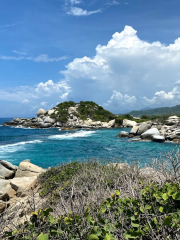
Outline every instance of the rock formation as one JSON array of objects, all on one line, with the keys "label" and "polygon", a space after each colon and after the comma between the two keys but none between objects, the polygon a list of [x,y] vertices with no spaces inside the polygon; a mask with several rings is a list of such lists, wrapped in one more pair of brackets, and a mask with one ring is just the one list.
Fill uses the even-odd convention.
[{"label": "rock formation", "polygon": [[[172,116],[168,118],[165,124],[164,124],[157,122],[149,121],[141,123],[136,123],[136,124],[132,126],[132,128],[130,132],[121,131],[118,137],[135,138],[144,139],[148,139],[157,142],[171,141],[180,142],[180,118],[176,116]],[[123,123],[127,123],[128,122],[124,120]]]}]

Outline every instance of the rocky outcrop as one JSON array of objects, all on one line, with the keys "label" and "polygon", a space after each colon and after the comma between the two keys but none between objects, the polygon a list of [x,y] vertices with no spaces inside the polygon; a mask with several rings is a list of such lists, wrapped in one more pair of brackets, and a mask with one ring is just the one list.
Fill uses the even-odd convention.
[{"label": "rocky outcrop", "polygon": [[18,167],[13,165],[7,161],[1,160],[0,163],[0,170],[1,168],[0,175],[0,212],[2,212],[7,206],[7,201],[15,197],[25,197],[30,189],[35,187],[37,182],[37,178],[40,173],[45,172],[45,170],[31,163],[30,164],[30,160],[25,160],[20,163]]},{"label": "rocky outcrop", "polygon": [[129,133],[125,131],[121,131],[119,135],[116,137],[120,137],[125,138],[129,137]]},{"label": "rocky outcrop", "polygon": [[[155,142],[162,142],[167,141],[180,142],[180,118],[176,116],[173,116],[168,118],[165,125],[161,124],[160,122],[150,121],[145,122],[141,123],[137,123],[137,124],[133,126],[130,132],[125,134],[120,133],[118,136],[119,137],[124,137],[135,138],[135,141],[139,141],[144,139],[148,139],[151,140]],[[137,138],[138,136],[138,140]],[[140,136],[140,140],[139,138]]]},{"label": "rocky outcrop", "polygon": [[[88,117],[87,120],[83,120],[79,117],[78,108],[78,104],[74,107],[69,107],[67,110],[67,121],[65,122],[61,122],[59,121],[58,108],[54,108],[47,111],[43,109],[39,109],[37,113],[37,118],[28,119],[26,118],[16,118],[9,122],[5,122],[3,126],[16,126],[20,127],[37,128],[57,128],[61,127],[70,128],[111,128],[115,126],[115,119],[108,121],[110,122],[94,121]],[[134,121],[129,121],[133,122],[127,126],[131,127],[133,123],[134,125]]]}]

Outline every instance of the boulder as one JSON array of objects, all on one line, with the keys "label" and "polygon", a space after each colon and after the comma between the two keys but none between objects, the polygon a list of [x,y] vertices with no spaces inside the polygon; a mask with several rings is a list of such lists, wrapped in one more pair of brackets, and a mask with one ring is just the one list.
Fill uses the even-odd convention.
[{"label": "boulder", "polygon": [[6,206],[6,203],[0,200],[0,213],[1,213],[5,210]]},{"label": "boulder", "polygon": [[139,127],[140,126],[133,126],[133,127],[130,132],[130,134],[136,135],[138,131]]},{"label": "boulder", "polygon": [[56,109],[50,109],[48,112],[48,114],[49,116],[54,113],[55,113]]},{"label": "boulder", "polygon": [[68,109],[68,113],[69,115],[72,114],[78,113],[77,109],[75,108],[77,107],[69,107]]},{"label": "boulder", "polygon": [[108,128],[109,127],[109,123],[105,122],[102,122],[102,128]]},{"label": "boulder", "polygon": [[149,178],[149,179],[159,183],[165,182],[166,180],[165,176],[161,173],[154,169],[149,167],[144,168],[140,169],[140,176],[145,178]]},{"label": "boulder", "polygon": [[45,171],[45,170],[31,163],[27,162],[24,162],[24,161],[20,163],[18,169],[16,173],[15,178],[20,177],[29,177],[36,176]]},{"label": "boulder", "polygon": [[12,171],[8,169],[1,164],[0,165],[0,176],[5,178],[8,179],[13,178],[15,174],[14,171]]},{"label": "boulder", "polygon": [[49,123],[54,124],[55,123],[55,119],[51,118],[49,116],[44,119],[44,123]]},{"label": "boulder", "polygon": [[4,160],[0,160],[0,164],[6,168],[10,170],[15,171],[17,170],[17,166],[13,165],[10,163]]},{"label": "boulder", "polygon": [[151,129],[150,129],[146,131],[142,134],[139,136],[143,139],[152,139],[153,135],[157,135],[155,136],[160,135],[160,132],[157,130],[159,129],[153,128]]},{"label": "boulder", "polygon": [[134,121],[129,120],[127,119],[123,119],[123,125],[122,123],[123,127],[132,127],[136,125],[137,123]]},{"label": "boulder", "polygon": [[19,196],[25,191],[29,190],[29,187],[33,185],[33,183],[34,185],[37,179],[37,176],[32,176],[34,177],[17,177],[11,180],[10,179],[10,183],[12,188],[13,189],[18,193],[15,195]]},{"label": "boulder", "polygon": [[152,141],[157,142],[164,142],[165,141],[165,137],[160,135],[153,135],[152,137]]},{"label": "boulder", "polygon": [[119,135],[116,137],[122,137],[122,138],[130,136],[129,135],[129,133],[125,131],[121,131]]},{"label": "boulder", "polygon": [[36,117],[44,116],[46,112],[47,111],[43,109],[39,109],[36,114],[38,116]]},{"label": "boulder", "polygon": [[172,125],[176,124],[180,122],[180,118],[176,116],[172,116],[168,118],[166,122],[167,125]]},{"label": "boulder", "polygon": [[0,179],[0,200],[6,201],[9,200],[10,196],[9,198],[9,194],[12,189],[10,183],[10,181],[8,180]]},{"label": "boulder", "polygon": [[108,123],[110,127],[113,127],[115,124],[115,119],[112,120],[108,122],[110,123]]},{"label": "boulder", "polygon": [[138,134],[140,135],[146,131],[151,128],[152,124],[145,122],[147,123],[143,123],[139,125]]}]

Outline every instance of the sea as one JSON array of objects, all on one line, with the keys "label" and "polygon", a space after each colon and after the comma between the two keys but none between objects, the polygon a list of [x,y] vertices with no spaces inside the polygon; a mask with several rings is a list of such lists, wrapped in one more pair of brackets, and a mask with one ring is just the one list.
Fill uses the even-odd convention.
[{"label": "sea", "polygon": [[13,119],[0,118],[0,160],[5,160],[10,162],[15,165],[19,165],[22,160],[29,159],[32,163],[44,168],[61,165],[63,163],[68,163],[74,161],[81,161],[96,160],[108,163],[109,162],[116,162],[121,161],[130,163],[135,162],[143,166],[150,163],[154,159],[164,159],[164,154],[178,148],[177,144],[171,142],[159,143],[149,141],[137,142],[132,142],[131,139],[123,138],[118,138],[117,135],[122,131],[130,131],[130,128],[124,129],[119,128],[105,129],[83,129],[67,131],[63,131],[59,128],[40,129],[36,129],[12,127],[7,127],[2,125],[5,121],[9,121]]}]

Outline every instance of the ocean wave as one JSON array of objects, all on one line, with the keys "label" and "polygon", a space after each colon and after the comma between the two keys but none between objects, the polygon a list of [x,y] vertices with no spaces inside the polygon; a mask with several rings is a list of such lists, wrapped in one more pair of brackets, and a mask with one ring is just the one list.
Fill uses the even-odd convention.
[{"label": "ocean wave", "polygon": [[0,146],[0,152],[14,152],[18,150],[20,149],[18,148],[26,144],[28,144],[40,143],[43,141],[39,140],[32,140],[34,141],[29,141],[19,142],[17,143],[4,145]]},{"label": "ocean wave", "polygon": [[67,133],[63,135],[54,135],[47,137],[50,139],[62,140],[63,139],[69,139],[74,138],[87,137],[95,133],[97,131],[84,131],[83,130],[73,133]]}]

